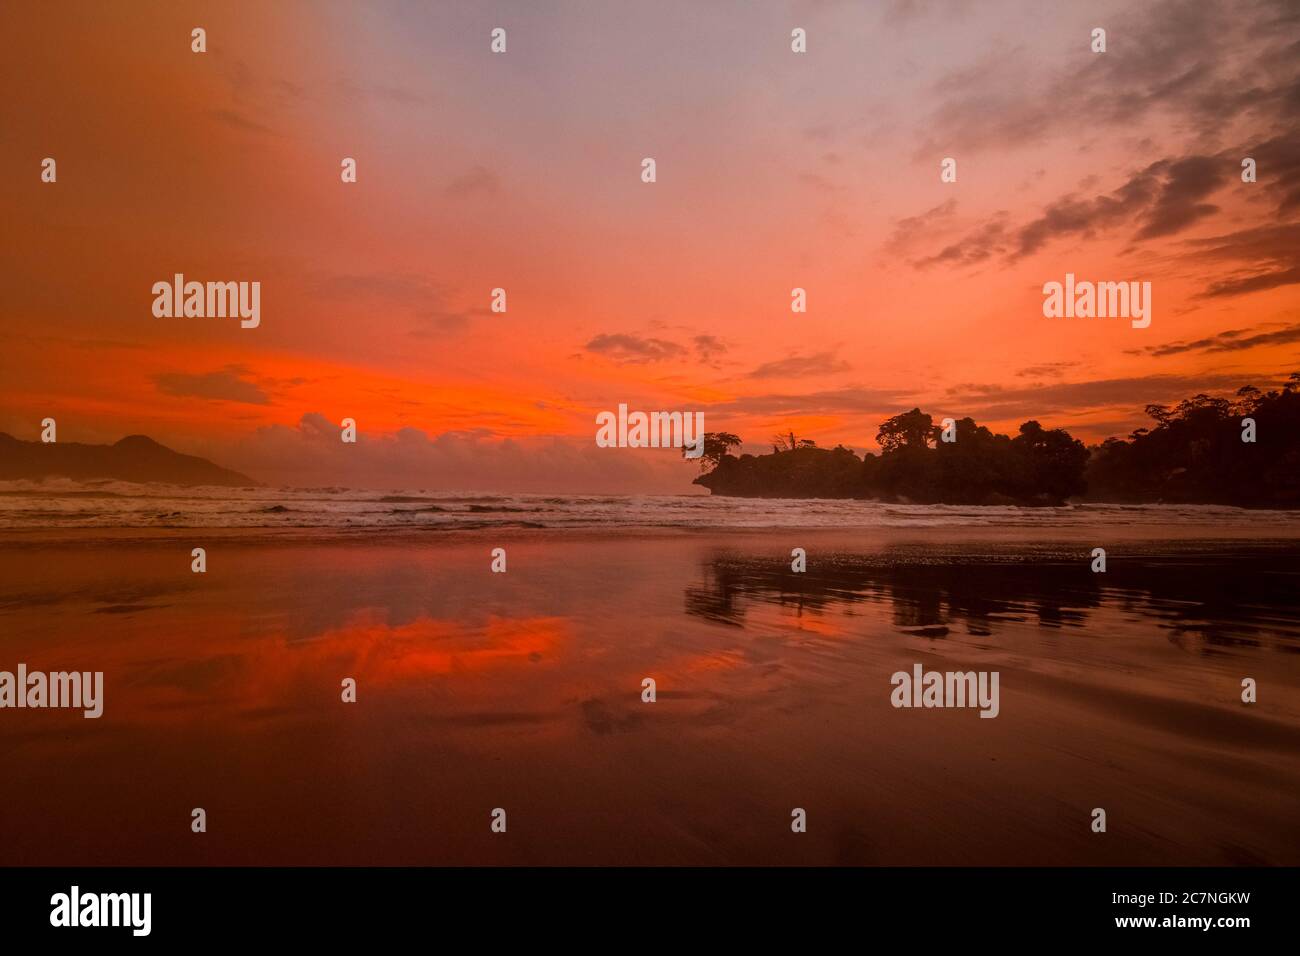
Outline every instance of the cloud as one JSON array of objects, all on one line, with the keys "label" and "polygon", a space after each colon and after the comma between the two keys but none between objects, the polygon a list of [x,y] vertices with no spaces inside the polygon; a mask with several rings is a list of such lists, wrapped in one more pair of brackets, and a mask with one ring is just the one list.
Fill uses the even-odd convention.
[{"label": "cloud", "polygon": [[1200,219],[1217,211],[1217,207],[1200,201],[1228,182],[1234,171],[1230,157],[1194,155],[1176,159],[1165,159],[1152,164],[1132,176],[1112,193],[1083,201],[1069,195],[1049,205],[1041,216],[1019,229],[1013,259],[1036,252],[1051,240],[1072,235],[1091,237],[1097,232],[1133,222],[1139,226],[1134,238],[1139,240],[1171,235],[1187,228]]},{"label": "cloud", "polygon": [[1146,239],[1169,235],[1181,231],[1200,219],[1217,211],[1218,207],[1200,201],[1225,184],[1236,171],[1229,172],[1228,157],[1190,156],[1183,159],[1163,164],[1165,179],[1135,238]]},{"label": "cloud", "polygon": [[1017,377],[1027,378],[1061,377],[1069,369],[1078,366],[1082,363],[1075,361],[1063,361],[1030,366],[1020,369],[1015,373]]},{"label": "cloud", "polygon": [[331,485],[360,488],[457,490],[487,492],[551,492],[612,494],[646,492],[689,493],[698,468],[682,460],[677,449],[624,449],[596,447],[594,422],[590,437],[566,438],[551,436],[522,440],[497,438],[485,429],[435,434],[408,427],[392,433],[374,434],[362,428],[354,445],[340,442],[338,425],[314,412],[303,415],[296,426],[274,425],[261,427],[219,454],[221,462],[274,485],[313,486],[326,474]]},{"label": "cloud", "polygon": [[599,334],[586,343],[585,347],[588,351],[606,356],[622,364],[643,364],[681,357],[687,354],[687,350],[682,346],[674,342],[658,338],[644,338],[628,334]]},{"label": "cloud", "polygon": [[274,131],[266,126],[251,119],[243,114],[231,109],[214,109],[209,111],[209,115],[225,124],[244,131],[265,134],[270,134]]},{"label": "cloud", "polygon": [[1217,281],[1209,285],[1201,296],[1207,298],[1231,296],[1270,289],[1300,283],[1300,267],[1259,274],[1244,278]]},{"label": "cloud", "polygon": [[1191,241],[1192,257],[1205,262],[1248,263],[1229,274],[1209,283],[1199,297],[1204,298],[1227,297],[1300,283],[1300,223],[1287,223],[1277,225],[1261,226],[1224,235]]},{"label": "cloud", "polygon": [[372,99],[407,106],[417,106],[430,102],[426,97],[403,88],[380,84],[357,84],[349,80],[339,80],[335,87],[341,95],[353,98]]},{"label": "cloud", "polygon": [[707,334],[695,335],[693,342],[696,348],[697,357],[700,362],[706,364],[712,364],[727,351],[727,346],[715,336]]},{"label": "cloud", "polygon": [[961,384],[947,389],[945,393],[949,408],[979,419],[1041,418],[1046,415],[1115,407],[1138,410],[1149,404],[1175,401],[1196,393],[1234,389],[1239,385],[1240,373],[1214,373],[1201,375],[1152,374],[1148,376],[1091,380],[1019,387],[1009,387],[991,384]]},{"label": "cloud", "polygon": [[918,158],[1030,145],[1060,136],[1077,136],[1079,119],[1085,117],[1088,129],[1101,132],[1110,127],[1132,128],[1159,111],[1193,135],[1214,135],[1226,118],[1251,114],[1265,123],[1295,112],[1295,81],[1300,70],[1300,57],[1295,56],[1294,8],[1283,0],[1167,0],[1113,11],[1104,18],[1110,47],[1105,54],[1091,54],[1085,30],[1072,45],[1053,47],[1036,68],[1032,49],[996,49],[977,62],[959,65],[933,86],[938,102],[923,128],[942,132],[942,144],[933,132],[917,148]]},{"label": "cloud", "polygon": [[935,265],[949,265],[962,266],[978,264],[996,256],[1009,254],[1012,240],[1004,214],[999,214],[996,218],[971,232],[965,237],[944,247],[935,255],[917,260],[913,263],[915,268],[922,269]]},{"label": "cloud", "polygon": [[408,333],[414,338],[431,338],[463,331],[473,319],[492,316],[489,307],[457,308],[450,303],[454,296],[450,291],[418,275],[407,273],[378,273],[333,274],[317,277],[313,291],[318,296],[333,302],[373,300],[388,307],[404,307],[413,313],[418,325]]},{"label": "cloud", "polygon": [[[996,258],[1012,263],[1064,239],[1087,240],[1119,232],[1135,244],[1180,235],[1220,213],[1216,193],[1235,203],[1270,203],[1280,223],[1300,213],[1300,47],[1294,36],[1300,15],[1288,0],[1166,0],[1148,6],[1117,11],[1106,19],[1110,48],[1106,54],[1090,54],[1084,36],[1060,57],[1046,57],[1038,68],[1029,51],[994,49],[975,62],[959,65],[935,84],[936,109],[924,128],[943,133],[920,147],[918,156],[959,155],[987,148],[1002,151],[1047,143],[1067,136],[1078,150],[1090,147],[1075,120],[1085,116],[1089,136],[1111,137],[1158,124],[1171,139],[1157,161],[1128,173],[1115,189],[1094,192],[1096,177],[1044,204],[1039,213],[1015,224],[999,211],[965,229],[965,234],[934,241],[937,250],[910,258],[914,268],[975,266]],[[1216,258],[1241,263],[1234,273],[1206,277],[1203,297],[1233,296],[1300,282],[1300,258],[1290,252],[1296,245],[1259,249],[1254,257],[1236,254],[1231,246],[1250,241],[1249,231],[1226,239]],[[901,222],[887,250],[946,229],[938,208]],[[1248,155],[1258,161],[1259,182],[1246,186],[1240,182],[1241,160]],[[1149,137],[1132,146],[1140,155],[1160,148]],[[1220,149],[1228,128],[1236,143]]]},{"label": "cloud", "polygon": [[807,356],[794,356],[765,363],[748,374],[752,378],[785,378],[832,374],[847,371],[851,368],[848,363],[836,358],[832,352],[822,352]]},{"label": "cloud", "polygon": [[957,206],[956,199],[949,199],[944,202],[918,215],[900,219],[896,222],[894,231],[886,245],[886,251],[897,254],[905,254],[916,241],[926,239],[949,222],[952,218]]},{"label": "cloud", "polygon": [[[1249,155],[1256,160],[1262,175],[1258,184],[1277,200],[1277,215],[1288,216],[1300,212],[1300,126],[1254,147]],[[1291,91],[1294,113],[1300,116],[1300,80]],[[1300,40],[1295,45],[1294,55],[1300,59]]]},{"label": "cloud", "polygon": [[823,390],[804,394],[774,393],[746,396],[706,406],[707,413],[728,413],[761,415],[872,414],[906,405],[913,400],[908,393],[895,390],[849,387],[841,389]]},{"label": "cloud", "polygon": [[971,0],[906,0],[889,0],[882,11],[882,21],[887,25],[895,27],[907,25],[914,21],[934,15],[949,17],[964,15],[970,8]]},{"label": "cloud", "polygon": [[[667,338],[621,333],[603,333],[592,338],[584,345],[587,351],[604,356],[621,364],[645,364],[671,360],[689,361],[693,357],[695,362],[714,368],[722,366],[722,359],[730,347],[716,335],[703,333],[692,335],[685,345]],[[673,331],[690,335],[691,329],[678,325]],[[652,322],[650,326],[662,329],[666,328],[663,323]]]},{"label": "cloud", "polygon": [[456,198],[467,198],[476,195],[495,195],[499,189],[499,180],[495,173],[483,166],[475,166],[471,170],[451,181],[444,190],[447,195]]},{"label": "cloud", "polygon": [[[935,265],[969,266],[999,256],[1011,262],[1037,252],[1051,242],[1068,237],[1094,238],[1099,234],[1127,225],[1137,227],[1132,239],[1139,241],[1174,235],[1218,211],[1218,207],[1203,200],[1233,180],[1239,171],[1235,150],[1219,154],[1162,159],[1131,175],[1121,186],[1111,192],[1085,199],[1071,193],[1046,205],[1040,215],[1017,228],[1011,228],[1002,212],[935,254],[912,262],[918,270]],[[942,206],[902,223],[922,223]],[[913,235],[920,230],[920,225],[912,225]]]},{"label": "cloud", "polygon": [[315,284],[315,292],[322,297],[333,299],[361,299],[372,298],[391,303],[416,303],[441,298],[442,292],[424,278],[416,275],[401,273],[366,273],[362,274],[331,274],[318,277]]},{"label": "cloud", "polygon": [[1236,329],[1223,331],[1214,335],[1190,341],[1178,342],[1132,350],[1127,354],[1144,354],[1158,357],[1195,352],[1218,353],[1240,351],[1267,345],[1286,344],[1300,341],[1300,322],[1271,331],[1248,334],[1249,330]]},{"label": "cloud", "polygon": [[1068,195],[1048,205],[1040,216],[1019,229],[1012,258],[1018,258],[1034,253],[1051,240],[1072,235],[1090,237],[1098,231],[1130,221],[1154,201],[1159,189],[1155,172],[1156,164],[1132,177],[1111,194],[1084,200]]},{"label": "cloud", "polygon": [[493,316],[490,308],[480,307],[466,310],[432,309],[419,313],[416,318],[421,324],[410,332],[411,336],[418,338],[435,338],[464,331],[473,319]]},{"label": "cloud", "polygon": [[155,376],[154,381],[159,391],[174,396],[203,398],[213,400],[262,405],[269,404],[270,398],[256,383],[244,377],[250,374],[249,370],[241,366],[231,365],[222,370],[199,374],[177,373],[163,373]]}]

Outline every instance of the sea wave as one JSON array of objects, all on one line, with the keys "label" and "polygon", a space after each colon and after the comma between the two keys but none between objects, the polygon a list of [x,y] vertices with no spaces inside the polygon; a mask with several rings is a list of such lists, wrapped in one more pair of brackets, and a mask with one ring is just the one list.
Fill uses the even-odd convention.
[{"label": "sea wave", "polygon": [[891,528],[1070,528],[1103,524],[1159,528],[1234,527],[1258,528],[1261,534],[1296,528],[1298,513],[1215,506],[1078,504],[1055,508],[899,504],[857,500],[724,498],[705,495],[546,495],[431,491],[427,489],[363,490],[331,488],[200,488],[109,482],[80,483],[61,480],[0,482],[0,529],[83,528],[390,528],[468,530],[496,527],[570,528]]}]

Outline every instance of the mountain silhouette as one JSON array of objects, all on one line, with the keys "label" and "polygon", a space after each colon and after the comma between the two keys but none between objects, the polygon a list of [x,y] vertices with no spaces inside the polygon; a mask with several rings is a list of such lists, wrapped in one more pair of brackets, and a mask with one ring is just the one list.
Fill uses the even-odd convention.
[{"label": "mountain silhouette", "polygon": [[203,485],[250,487],[259,484],[245,475],[221,467],[203,458],[178,453],[143,435],[130,435],[111,445],[93,445],[77,443],[23,441],[0,432],[0,480],[28,479],[35,480],[58,477],[76,480],[109,479],[133,482],[151,482],[190,486]]}]

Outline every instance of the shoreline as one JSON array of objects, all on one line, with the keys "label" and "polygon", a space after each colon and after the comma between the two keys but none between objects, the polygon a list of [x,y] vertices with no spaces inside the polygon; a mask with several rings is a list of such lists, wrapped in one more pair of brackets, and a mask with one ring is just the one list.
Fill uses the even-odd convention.
[{"label": "shoreline", "polygon": [[1111,542],[1201,544],[1250,542],[1262,547],[1300,545],[1300,525],[1280,525],[1262,536],[1258,527],[1112,525],[1099,522],[1094,525],[1075,526],[813,527],[783,526],[757,527],[702,525],[697,527],[621,525],[598,527],[531,527],[419,528],[377,527],[341,528],[322,526],[298,527],[156,527],[40,528],[7,529],[0,537],[0,548],[111,543],[119,544],[213,540],[260,546],[293,545],[308,543],[355,544],[415,544],[444,541],[481,540],[537,542],[545,541],[694,539],[715,534],[718,544],[781,537],[794,542],[827,542],[870,549],[883,544],[949,544],[1006,543],[1104,545]]}]

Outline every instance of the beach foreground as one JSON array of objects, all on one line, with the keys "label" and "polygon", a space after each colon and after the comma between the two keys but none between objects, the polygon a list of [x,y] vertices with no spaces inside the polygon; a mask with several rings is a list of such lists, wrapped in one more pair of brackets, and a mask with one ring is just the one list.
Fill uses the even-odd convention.
[{"label": "beach foreground", "polygon": [[[562,532],[495,529],[489,533],[230,534],[206,531],[10,533],[0,545],[0,669],[104,671],[104,716],[91,720],[72,710],[0,711],[0,857],[6,865],[147,864],[1300,864],[1300,541],[1249,535],[1173,541],[1118,538],[1104,575],[1089,571],[1090,534],[1047,539],[1021,530],[931,534],[896,531]],[[890,676],[918,664],[928,670],[1000,672],[1000,710],[993,720],[972,709],[895,709]],[[207,573],[191,574],[191,547],[207,547]],[[492,548],[507,549],[508,573],[490,572]],[[807,572],[791,572],[791,548],[807,549]],[[1258,682],[1258,703],[1241,703],[1241,680]],[[490,831],[493,808],[507,810],[507,833]],[[807,810],[807,833],[791,832],[792,809]],[[206,810],[207,833],[191,832],[191,810]],[[1093,808],[1106,809],[1107,832],[1092,832]],[[356,679],[357,702],[341,701],[343,679]],[[645,677],[656,680],[656,702],[641,701]]]}]

